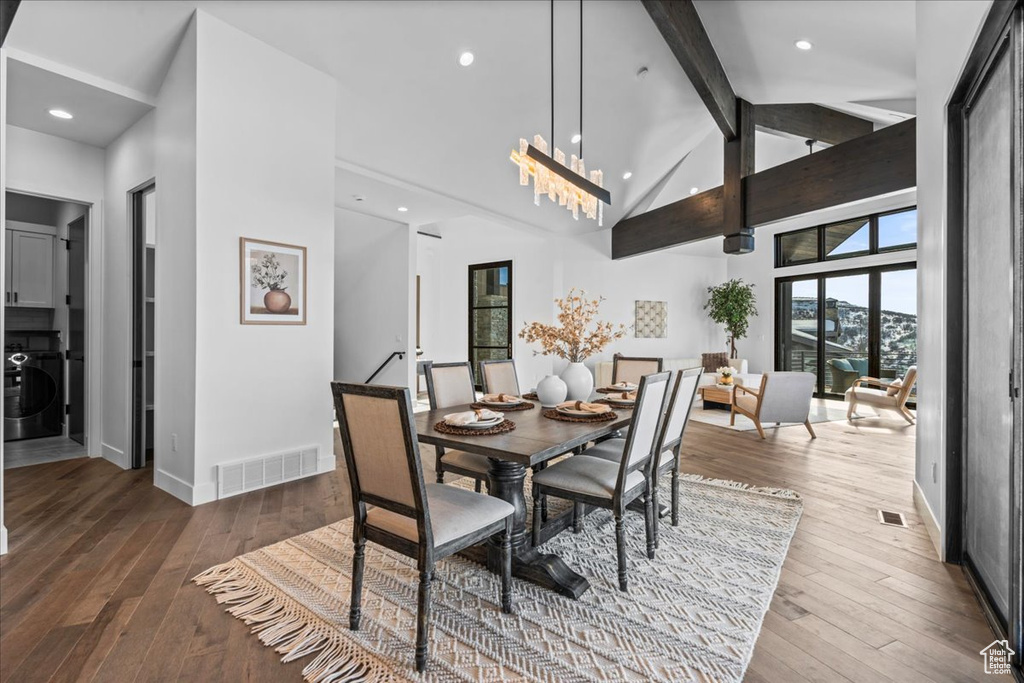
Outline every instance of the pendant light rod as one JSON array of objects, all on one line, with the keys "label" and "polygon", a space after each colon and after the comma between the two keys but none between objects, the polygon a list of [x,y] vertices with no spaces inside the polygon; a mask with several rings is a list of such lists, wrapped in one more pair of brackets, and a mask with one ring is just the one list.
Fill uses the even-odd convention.
[{"label": "pendant light rod", "polygon": [[579,116],[580,126],[579,159],[583,160],[583,89],[584,85],[583,74],[584,65],[583,26],[583,0],[579,0],[580,45],[580,112]]},{"label": "pendant light rod", "polygon": [[555,147],[555,139],[554,134],[555,124],[555,72],[554,49],[554,0],[550,0],[550,101],[551,105],[550,144],[551,155]]}]

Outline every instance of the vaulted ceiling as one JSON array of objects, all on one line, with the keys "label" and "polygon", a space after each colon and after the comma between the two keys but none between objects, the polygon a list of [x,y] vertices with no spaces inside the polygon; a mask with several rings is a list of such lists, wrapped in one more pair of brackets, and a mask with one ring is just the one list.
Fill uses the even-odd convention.
[{"label": "vaulted ceiling", "polygon": [[[573,221],[567,211],[545,202],[535,208],[529,189],[520,187],[508,154],[521,137],[550,136],[549,3],[543,0],[339,2],[182,1],[64,2],[25,0],[6,42],[14,57],[54,63],[88,75],[94,86],[152,102],[193,11],[198,7],[337,79],[338,205],[355,207],[352,195],[369,196],[375,183],[387,185],[378,212],[384,216],[397,201],[408,203],[410,211],[393,219],[420,222],[451,213],[474,213],[558,232],[598,229],[594,221]],[[799,101],[870,109],[882,123],[893,109],[914,98],[914,3],[899,2],[750,1],[697,2],[697,7],[738,95],[757,103]],[[606,228],[633,209],[715,126],[641,3],[629,0],[585,3],[584,146],[589,168],[602,168],[614,201],[605,218]],[[571,152],[570,136],[579,130],[579,4],[572,0],[555,1],[556,143]],[[470,68],[459,67],[456,57],[466,49],[477,57]],[[810,39],[816,48],[807,54],[793,49],[794,40]],[[17,122],[32,129],[31,111]],[[49,123],[40,109],[38,129]],[[641,66],[648,69],[645,79],[636,77]],[[417,217],[417,197],[425,213]]]}]

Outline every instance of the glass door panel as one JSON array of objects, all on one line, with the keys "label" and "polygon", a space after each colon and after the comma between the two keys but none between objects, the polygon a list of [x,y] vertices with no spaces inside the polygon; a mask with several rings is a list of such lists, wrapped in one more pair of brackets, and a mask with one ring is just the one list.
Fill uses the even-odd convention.
[{"label": "glass door panel", "polygon": [[844,394],[858,377],[869,375],[869,274],[825,278],[824,327],[824,349],[825,361],[823,390],[825,394]]},{"label": "glass door panel", "polygon": [[817,374],[818,341],[818,288],[817,279],[780,282],[779,302],[780,318],[779,340],[780,356],[780,369],[787,371],[803,371]]},{"label": "glass door panel", "polygon": [[[880,375],[884,378],[903,377],[909,367],[917,365],[917,292],[916,269],[881,272],[880,305]],[[911,392],[910,402],[916,401],[916,386]]]},{"label": "glass door panel", "polygon": [[468,356],[471,363],[475,383],[480,389],[479,360],[502,360],[512,358],[512,329],[511,325],[512,301],[512,261],[469,266],[469,345]]}]

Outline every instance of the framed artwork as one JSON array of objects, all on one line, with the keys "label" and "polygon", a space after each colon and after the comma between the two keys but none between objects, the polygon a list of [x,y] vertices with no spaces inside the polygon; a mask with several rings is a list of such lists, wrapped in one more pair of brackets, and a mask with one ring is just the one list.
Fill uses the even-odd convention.
[{"label": "framed artwork", "polygon": [[298,246],[240,237],[240,266],[241,270],[240,293],[240,324],[275,324],[306,325],[306,248]]},{"label": "framed artwork", "polygon": [[635,338],[668,338],[667,315],[667,302],[661,301],[639,301],[635,301]]}]

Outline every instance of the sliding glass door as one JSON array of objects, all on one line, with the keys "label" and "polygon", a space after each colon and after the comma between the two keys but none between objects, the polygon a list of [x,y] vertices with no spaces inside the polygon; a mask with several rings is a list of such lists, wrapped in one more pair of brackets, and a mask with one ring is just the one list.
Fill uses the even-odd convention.
[{"label": "sliding glass door", "polygon": [[469,356],[477,389],[481,388],[479,360],[503,360],[512,358],[512,261],[469,265]]},{"label": "sliding glass door", "polygon": [[776,281],[776,366],[778,370],[811,372],[817,376],[816,395],[840,399],[858,377],[869,376],[890,379],[902,376],[910,366],[916,364],[917,321],[916,316],[916,264],[895,265],[781,278]]}]

